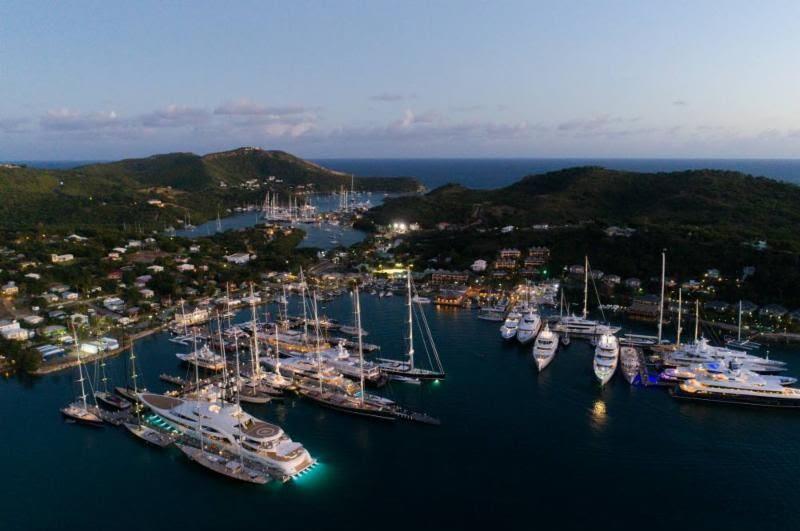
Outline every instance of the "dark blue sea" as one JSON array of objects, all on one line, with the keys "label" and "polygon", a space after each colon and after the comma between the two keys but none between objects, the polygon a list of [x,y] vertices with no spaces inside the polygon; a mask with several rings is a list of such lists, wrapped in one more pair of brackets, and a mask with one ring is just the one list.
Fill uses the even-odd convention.
[{"label": "dark blue sea", "polygon": [[[0,451],[5,489],[0,501],[3,530],[104,528],[125,531],[169,529],[221,530],[238,529],[322,530],[355,527],[383,530],[434,529],[586,529],[655,530],[683,528],[762,530],[800,528],[796,502],[800,492],[800,417],[794,412],[679,403],[662,388],[630,387],[618,374],[604,390],[597,387],[592,372],[592,346],[576,340],[561,350],[544,373],[537,374],[529,349],[501,342],[497,324],[477,320],[474,312],[426,307],[426,311],[448,375],[445,381],[419,386],[396,383],[380,391],[407,406],[440,417],[441,427],[374,421],[342,415],[296,399],[277,404],[244,406],[253,414],[280,424],[292,438],[303,443],[323,465],[291,484],[259,486],[233,483],[190,463],[175,449],[159,450],[147,447],[120,429],[109,427],[98,430],[64,423],[57,410],[74,396],[73,372],[32,379],[14,377],[0,381]],[[403,297],[362,296],[368,340],[383,345],[382,356],[397,357],[403,350]],[[138,366],[145,384],[152,390],[168,389],[157,377],[162,371],[186,376],[173,354],[183,349],[160,334],[137,342]],[[352,314],[348,296],[325,304],[322,313],[346,321]],[[788,361],[793,374],[800,372],[797,350],[773,348],[770,356]],[[124,382],[125,356],[110,361],[113,382]]]}]

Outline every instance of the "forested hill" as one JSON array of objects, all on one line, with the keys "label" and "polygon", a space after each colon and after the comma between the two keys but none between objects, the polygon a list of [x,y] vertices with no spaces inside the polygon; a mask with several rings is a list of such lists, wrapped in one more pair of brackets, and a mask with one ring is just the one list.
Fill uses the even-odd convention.
[{"label": "forested hill", "polygon": [[800,186],[734,172],[709,170],[662,173],[641,173],[610,170],[597,167],[577,167],[559,171],[529,176],[507,187],[491,190],[471,190],[458,185],[446,185],[424,195],[396,198],[371,211],[370,216],[379,225],[398,219],[418,222],[429,228],[440,222],[489,227],[504,225],[529,226],[536,224],[562,225],[590,222],[607,226],[614,225],[644,229],[653,228],[702,233],[707,237],[767,239],[772,244],[800,251]]},{"label": "forested hill", "polygon": [[[350,175],[328,169],[281,151],[269,151],[256,148],[241,148],[202,156],[190,153],[174,153],[108,163],[93,164],[68,170],[43,170],[31,168],[0,166],[0,225],[7,229],[23,229],[35,226],[75,226],[137,224],[154,227],[173,224],[176,216],[182,218],[188,213],[194,222],[210,218],[229,207],[259,200],[268,189],[283,193],[301,190],[330,192],[351,184]],[[413,178],[355,177],[356,190],[399,192],[417,192],[422,186]],[[161,208],[147,203],[154,199],[163,201]]]}]

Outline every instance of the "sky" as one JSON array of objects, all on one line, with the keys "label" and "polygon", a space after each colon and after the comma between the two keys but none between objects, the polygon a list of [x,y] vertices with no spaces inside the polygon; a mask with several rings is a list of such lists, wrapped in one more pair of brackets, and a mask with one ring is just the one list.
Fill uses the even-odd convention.
[{"label": "sky", "polygon": [[244,146],[286,150],[304,157],[651,157],[800,158],[800,2],[792,1],[510,1],[292,1],[49,2],[0,0],[0,160],[105,160],[177,151],[204,153]]}]

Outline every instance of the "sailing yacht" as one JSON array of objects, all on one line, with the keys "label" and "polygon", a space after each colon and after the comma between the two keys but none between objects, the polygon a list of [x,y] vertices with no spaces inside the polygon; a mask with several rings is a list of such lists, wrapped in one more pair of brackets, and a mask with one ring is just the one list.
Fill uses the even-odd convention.
[{"label": "sailing yacht", "polygon": [[516,337],[520,344],[525,345],[535,339],[541,328],[542,324],[542,320],[535,308],[531,307],[525,312],[524,312],[521,320],[518,325],[518,329]]},{"label": "sailing yacht", "polygon": [[426,369],[415,366],[414,331],[414,298],[412,294],[413,289],[410,268],[407,272],[407,312],[408,335],[407,339],[408,349],[406,355],[408,359],[404,360],[377,359],[382,372],[394,379],[401,379],[405,381],[417,382],[423,380],[439,380],[445,378],[445,372],[442,364],[424,312],[421,307],[417,306],[419,318],[426,337],[422,337],[427,351],[432,353],[432,362],[435,366],[431,369]]},{"label": "sailing yacht", "polygon": [[106,366],[104,357],[100,360],[101,380],[102,388],[94,392],[95,399],[109,407],[120,410],[125,410],[131,408],[131,402],[123,398],[108,391],[108,380],[105,368]]},{"label": "sailing yacht", "polygon": [[512,309],[507,316],[503,324],[500,328],[501,337],[507,341],[514,339],[516,337],[522,315],[517,309]]},{"label": "sailing yacht", "polygon": [[550,363],[553,359],[557,351],[559,340],[559,335],[551,330],[547,323],[543,330],[536,338],[533,349],[533,357],[539,372],[543,371]]},{"label": "sailing yacht", "polygon": [[596,347],[595,352],[593,365],[594,373],[601,385],[605,385],[612,378],[617,367],[619,355],[619,344],[616,336],[606,333],[601,336]]},{"label": "sailing yacht", "polygon": [[620,331],[620,327],[610,326],[588,318],[588,289],[589,267],[588,256],[585,257],[584,274],[584,293],[583,310],[581,316],[571,315],[563,315],[563,290],[562,293],[562,313],[553,328],[557,332],[571,336],[592,338],[604,335],[613,335]]},{"label": "sailing yacht", "polygon": [[130,433],[148,444],[162,448],[164,448],[176,441],[177,433],[173,431],[167,431],[147,425],[142,419],[142,405],[138,398],[137,377],[135,366],[135,358],[133,342],[131,338],[130,355],[131,378],[134,407],[136,418],[136,422],[124,422],[123,425]]},{"label": "sailing yacht", "polygon": [[[61,413],[66,419],[89,426],[102,427],[103,423],[99,409],[96,405],[89,405],[87,401],[87,397],[83,367],[81,360],[82,355],[79,349],[76,350],[77,359],[78,379],[76,382],[80,384],[81,393],[79,399],[60,409]],[[75,342],[76,348],[78,344],[76,337]]]}]

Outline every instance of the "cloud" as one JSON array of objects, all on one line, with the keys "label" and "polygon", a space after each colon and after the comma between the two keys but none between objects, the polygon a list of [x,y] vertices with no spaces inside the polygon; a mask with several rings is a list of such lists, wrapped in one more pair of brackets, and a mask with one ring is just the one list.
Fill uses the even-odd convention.
[{"label": "cloud", "polygon": [[172,104],[162,109],[157,110],[139,117],[138,121],[147,128],[167,128],[193,126],[201,125],[208,122],[210,116],[207,110],[201,108],[197,108]]},{"label": "cloud", "polygon": [[229,101],[215,108],[214,115],[245,116],[266,116],[274,118],[280,118],[284,117],[311,113],[313,109],[298,105],[276,106],[265,106],[248,99],[242,99],[234,101]]},{"label": "cloud", "polygon": [[27,126],[31,121],[27,118],[0,118],[0,132],[5,133],[20,133],[27,132],[28,130]]},{"label": "cloud", "polygon": [[95,112],[87,114],[65,108],[62,108],[48,111],[40,120],[41,129],[53,131],[84,131],[114,128],[120,126],[121,122],[115,111],[101,112]]},{"label": "cloud", "polygon": [[622,118],[616,117],[606,114],[603,114],[588,118],[575,119],[559,123],[557,129],[564,132],[575,131],[585,132],[605,129],[611,125],[620,123],[624,121]]},{"label": "cloud", "polygon": [[680,99],[676,99],[671,102],[673,106],[675,106],[684,107],[688,105],[688,102],[685,100]]},{"label": "cloud", "polygon": [[397,92],[385,92],[370,96],[370,100],[374,101],[383,102],[395,102],[406,101],[416,99],[416,94],[412,93],[408,94]]},{"label": "cloud", "polygon": [[472,105],[454,106],[450,109],[456,112],[464,112],[464,113],[480,111],[486,109],[486,105],[478,104],[474,104]]}]

